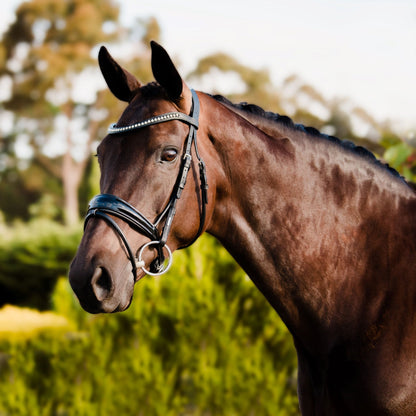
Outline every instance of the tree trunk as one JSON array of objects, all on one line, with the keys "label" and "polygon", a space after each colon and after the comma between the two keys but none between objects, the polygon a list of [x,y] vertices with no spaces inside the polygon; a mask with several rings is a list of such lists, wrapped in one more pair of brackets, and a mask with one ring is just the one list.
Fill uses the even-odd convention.
[{"label": "tree trunk", "polygon": [[[78,192],[90,155],[91,149],[90,151],[91,145],[97,135],[99,124],[98,120],[89,120],[89,133],[84,155],[81,162],[76,162],[72,156],[72,138],[70,128],[70,122],[72,118],[73,106],[69,104],[64,108],[68,123],[66,137],[66,150],[63,156],[61,176],[63,186],[64,200],[64,216],[65,224],[69,226],[76,224],[79,220],[79,209]],[[99,107],[103,99],[103,94],[98,91],[96,105],[94,106]]]},{"label": "tree trunk", "polygon": [[76,224],[79,220],[79,212],[78,195],[79,181],[77,177],[78,175],[78,170],[71,156],[70,152],[66,152],[63,158],[62,173],[62,177],[64,197],[64,217],[66,225],[70,226]]},{"label": "tree trunk", "polygon": [[79,220],[78,193],[78,188],[79,182],[78,175],[79,173],[71,154],[72,146],[70,123],[72,118],[73,106],[68,103],[65,107],[65,112],[67,119],[66,142],[66,149],[63,156],[61,177],[63,186],[64,202],[64,218],[66,225],[70,226],[76,224]]}]

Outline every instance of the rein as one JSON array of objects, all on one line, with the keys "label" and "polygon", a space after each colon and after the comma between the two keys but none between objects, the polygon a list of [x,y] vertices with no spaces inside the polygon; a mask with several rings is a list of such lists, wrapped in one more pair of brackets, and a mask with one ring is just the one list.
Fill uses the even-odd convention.
[{"label": "rein", "polygon": [[[172,252],[166,244],[176,211],[176,205],[185,186],[192,160],[192,146],[194,146],[199,165],[200,185],[202,207],[198,232],[188,246],[194,242],[202,233],[206,216],[206,206],[208,202],[206,169],[205,164],[199,154],[197,144],[197,134],[200,106],[196,92],[192,90],[192,108],[189,116],[180,112],[165,113],[131,125],[120,127],[113,123],[109,128],[108,134],[114,135],[144,128],[153,125],[170,121],[177,120],[189,125],[189,132],[185,142],[183,157],[174,188],[168,203],[162,212],[156,219],[154,223],[150,221],[130,204],[117,196],[110,194],[99,194],[90,201],[84,224],[84,231],[89,220],[94,217],[102,218],[115,230],[125,245],[132,267],[132,271],[135,281],[137,276],[137,268],[139,267],[147,274],[155,276],[166,273],[172,264]],[[150,239],[148,243],[141,247],[137,259],[132,250],[127,239],[119,226],[110,215],[120,218],[136,231]],[[151,270],[146,270],[142,255],[144,249],[152,245],[157,249],[158,255],[151,265]],[[169,258],[166,267],[164,263],[165,259],[163,251],[164,247],[168,253]],[[159,227],[163,219],[164,224],[160,233]]]}]

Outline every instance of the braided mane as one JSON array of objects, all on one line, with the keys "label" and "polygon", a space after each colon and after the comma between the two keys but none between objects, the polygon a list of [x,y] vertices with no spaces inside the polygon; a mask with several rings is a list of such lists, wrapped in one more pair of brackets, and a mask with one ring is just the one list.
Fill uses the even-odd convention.
[{"label": "braided mane", "polygon": [[291,129],[295,131],[302,132],[314,137],[318,137],[329,141],[336,144],[345,150],[350,151],[385,169],[395,176],[408,183],[398,172],[387,164],[382,162],[376,158],[374,154],[362,146],[356,145],[351,141],[347,140],[342,140],[336,137],[322,133],[315,128],[305,126],[301,124],[294,123],[290,117],[276,113],[266,111],[260,107],[254,104],[249,104],[245,102],[234,104],[226,98],[220,95],[214,95],[213,98],[217,101],[224,104],[237,112],[242,113],[248,116],[252,115],[256,117],[257,120],[262,119],[280,124],[282,126]]}]

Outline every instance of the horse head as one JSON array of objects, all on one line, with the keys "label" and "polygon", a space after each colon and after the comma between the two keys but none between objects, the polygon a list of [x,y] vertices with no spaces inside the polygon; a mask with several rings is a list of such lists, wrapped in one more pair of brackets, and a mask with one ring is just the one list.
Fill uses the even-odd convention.
[{"label": "horse head", "polygon": [[[97,154],[101,172],[100,187],[101,194],[91,201],[86,219],[83,238],[70,268],[69,277],[71,285],[84,309],[93,313],[122,311],[128,307],[132,299],[134,284],[146,274],[160,274],[166,271],[165,256],[171,261],[171,251],[190,245],[204,230],[209,220],[212,203],[208,204],[208,188],[205,165],[199,153],[205,151],[206,144],[196,142],[199,117],[199,96],[185,84],[166,51],[158,43],[152,42],[152,71],[157,83],[143,85],[132,75],[115,61],[103,46],[99,52],[100,68],[109,88],[116,98],[129,103],[118,122],[110,127],[109,133],[98,146]],[[199,127],[198,139],[205,135]]]}]

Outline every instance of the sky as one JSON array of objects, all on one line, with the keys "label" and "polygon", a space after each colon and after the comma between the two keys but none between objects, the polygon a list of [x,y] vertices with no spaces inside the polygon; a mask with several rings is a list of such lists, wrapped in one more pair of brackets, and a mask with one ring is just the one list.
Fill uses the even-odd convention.
[{"label": "sky", "polygon": [[[199,58],[220,51],[235,57],[242,63],[257,69],[264,68],[268,69],[275,84],[279,86],[288,75],[296,74],[312,85],[327,98],[345,97],[365,109],[379,121],[389,120],[404,128],[416,128],[416,0],[200,0],[126,0],[121,2],[122,18],[125,23],[132,25],[137,18],[156,17],[162,29],[162,44],[179,64],[179,68],[185,73],[194,68]],[[0,33],[11,20],[18,0],[9,0],[3,5],[0,17]]]}]

